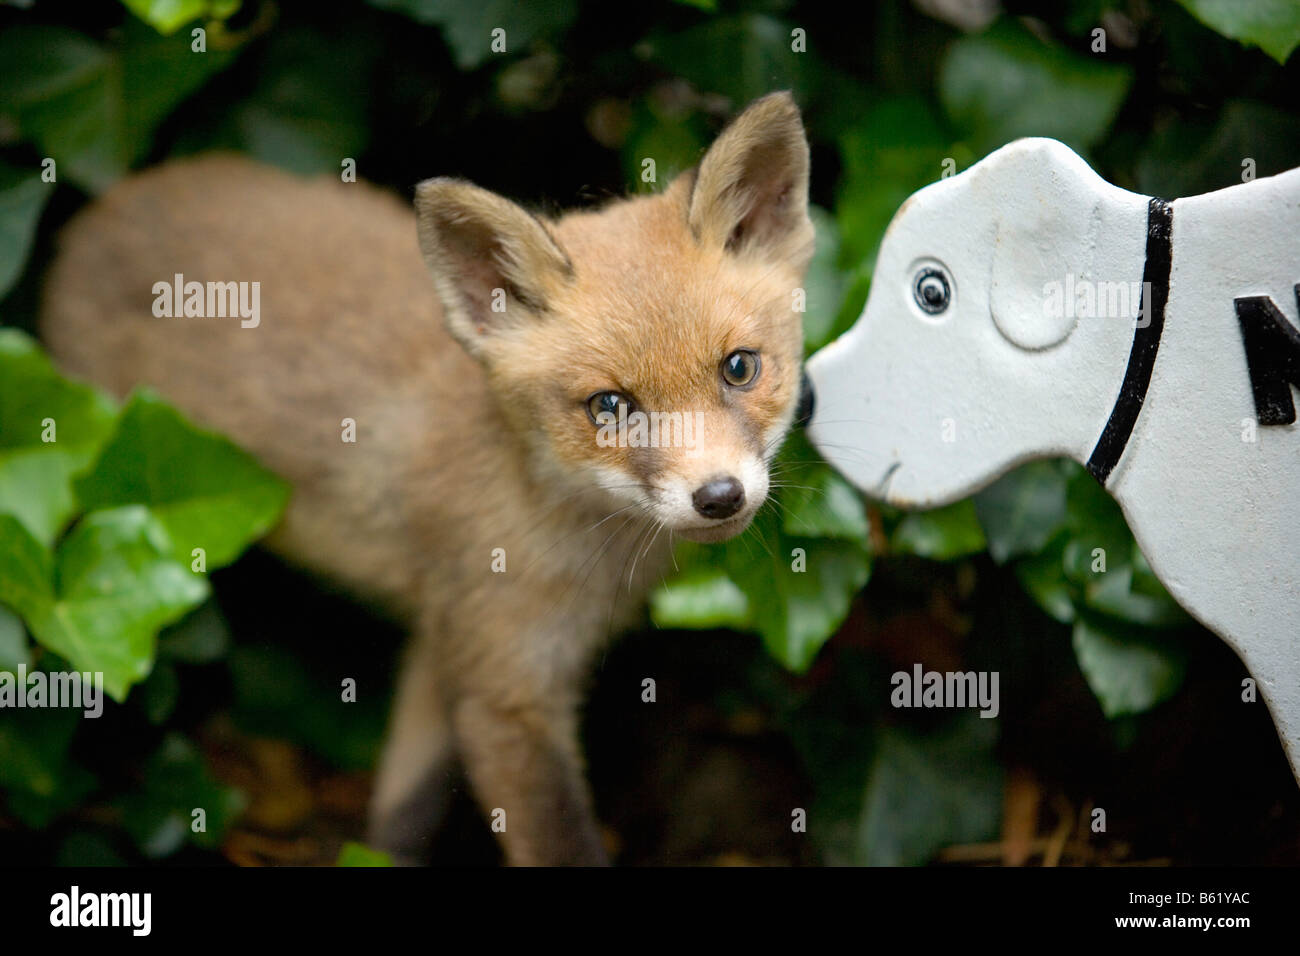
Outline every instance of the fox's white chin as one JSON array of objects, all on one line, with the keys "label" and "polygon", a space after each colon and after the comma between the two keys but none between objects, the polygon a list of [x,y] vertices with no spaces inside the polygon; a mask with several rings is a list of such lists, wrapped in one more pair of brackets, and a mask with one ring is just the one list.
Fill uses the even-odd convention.
[{"label": "fox's white chin", "polygon": [[751,511],[731,518],[704,525],[695,525],[674,529],[677,535],[690,541],[700,543],[717,543],[732,538],[744,531],[749,525],[755,512]]}]

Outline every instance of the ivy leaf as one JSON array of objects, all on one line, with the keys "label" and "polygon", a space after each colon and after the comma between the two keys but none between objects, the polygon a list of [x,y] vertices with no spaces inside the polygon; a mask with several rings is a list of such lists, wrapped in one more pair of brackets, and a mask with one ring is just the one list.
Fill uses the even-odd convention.
[{"label": "ivy leaf", "polygon": [[792,89],[799,95],[807,93],[807,78],[804,74],[804,55],[791,50],[791,26],[765,13],[750,12],[731,16],[714,17],[674,34],[656,36],[645,41],[642,47],[650,60],[673,75],[686,79],[699,89],[725,95],[737,108],[773,90]]},{"label": "ivy leaf", "polygon": [[[942,177],[944,159],[956,157],[949,138],[930,101],[919,97],[891,97],[875,100],[858,123],[848,129],[839,137],[839,151],[845,168],[834,209],[841,236],[840,261],[858,270],[857,282],[869,275],[880,242],[891,219],[914,191]],[[860,296],[865,302],[865,288]]]},{"label": "ivy leaf", "polygon": [[0,514],[0,602],[30,621],[32,615],[44,611],[54,604],[53,573],[53,559],[48,549],[35,539],[19,521],[10,515]]},{"label": "ivy leaf", "polygon": [[96,779],[90,772],[69,760],[69,748],[82,716],[81,711],[67,708],[25,708],[8,711],[0,722],[0,787],[7,791],[9,808],[26,826],[41,829],[49,825],[56,817],[80,804],[96,785]]},{"label": "ivy leaf", "polygon": [[229,650],[232,640],[228,624],[214,600],[209,600],[194,612],[160,634],[159,639],[158,655],[160,659],[188,664],[208,664],[223,658]]},{"label": "ivy leaf", "polygon": [[981,718],[975,712],[960,713],[943,729],[923,736],[888,724],[881,729],[868,777],[854,861],[860,865],[923,865],[943,846],[990,840],[996,835],[1001,814],[1002,786],[1001,773],[993,752],[997,734],[995,720]]},{"label": "ivy leaf", "polygon": [[840,538],[865,543],[869,533],[868,519],[861,495],[824,461],[813,448],[802,431],[796,431],[789,436],[783,449],[774,481],[781,488],[780,509],[782,515],[781,530],[788,536]]},{"label": "ivy leaf", "polygon": [[844,274],[838,267],[840,247],[838,226],[832,214],[817,206],[809,206],[809,214],[814,226],[816,237],[815,251],[804,281],[806,300],[803,322],[805,353],[809,354],[829,342],[839,331],[837,320],[845,291]]},{"label": "ivy leaf", "polygon": [[282,648],[244,645],[231,652],[228,663],[235,692],[234,716],[238,725],[252,733],[283,738],[300,743],[342,769],[359,770],[373,766],[385,728],[387,713],[382,695],[368,693],[355,702],[343,701],[336,677],[325,678],[309,672],[300,658]]},{"label": "ivy leaf", "polygon": [[180,27],[203,14],[207,6],[206,0],[123,0],[124,5],[139,18],[155,28],[160,33],[171,34]]},{"label": "ivy leaf", "polygon": [[1014,557],[1039,551],[1060,529],[1066,520],[1067,480],[1060,467],[1053,461],[1031,462],[1013,470],[975,496],[974,503],[976,514],[988,540],[988,548],[994,560],[1001,564]]},{"label": "ivy leaf", "polygon": [[720,545],[682,545],[676,557],[681,570],[652,594],[652,616],[657,626],[693,628],[728,626],[758,633],[772,656],[793,672],[805,672],[822,646],[846,618],[852,599],[868,580],[872,561],[867,543],[848,539],[799,537],[786,534],[774,509],[763,509],[742,536]]},{"label": "ivy leaf", "polygon": [[188,35],[164,37],[133,17],[124,25],[121,42],[110,49],[71,29],[23,23],[0,32],[0,87],[8,91],[1,111],[15,122],[24,138],[33,140],[43,153],[57,160],[57,169],[91,192],[101,192],[151,148],[153,133],[173,108],[234,59],[235,51],[211,49],[201,54],[192,53]]},{"label": "ivy leaf", "polygon": [[1063,554],[1067,542],[1063,534],[1039,553],[1027,555],[1015,563],[1015,571],[1020,584],[1046,613],[1059,622],[1069,624],[1076,618],[1075,591],[1065,573]]},{"label": "ivy leaf", "polygon": [[699,563],[692,565],[674,577],[671,585],[657,588],[651,596],[651,619],[657,627],[666,628],[708,629],[718,627],[730,627],[743,629],[748,626],[751,616],[747,596],[728,575],[724,568]]},{"label": "ivy leaf", "polygon": [[[1135,543],[1118,504],[1086,471],[1079,467],[1068,480],[1066,493],[1067,505],[1066,525],[1071,536],[1064,554],[1064,571],[1073,581],[1086,586],[1094,581],[1097,574],[1120,570],[1131,564]],[[1105,572],[1092,570],[1104,566]]]},{"label": "ivy leaf", "polygon": [[[210,774],[200,752],[188,740],[176,733],[170,733],[145,765],[141,788],[120,800],[125,827],[141,851],[148,857],[159,858],[171,855],[188,840],[202,847],[214,848],[220,845],[227,827],[243,808],[245,801],[241,792],[219,785]],[[203,830],[194,830],[195,810],[202,810],[205,826]]]},{"label": "ivy leaf", "polygon": [[[782,535],[773,523],[767,530],[759,526],[761,556],[747,557],[729,567],[730,574],[749,598],[753,614],[752,626],[760,635],[768,651],[787,668],[799,674],[806,671],[821,648],[847,616],[853,598],[868,581],[871,565],[869,549],[856,542],[826,538],[790,538]],[[804,551],[805,571],[793,570],[795,548]]]},{"label": "ivy leaf", "polygon": [[676,556],[679,572],[651,595],[652,616],[657,626],[694,628],[729,626],[758,633],[770,653],[789,670],[803,673],[846,616],[854,596],[870,578],[871,556],[866,517],[860,497],[819,458],[800,432],[789,437],[773,472],[779,476],[774,505],[761,508],[748,530],[730,541],[715,545],[683,544]]},{"label": "ivy leaf", "polygon": [[29,644],[25,629],[20,618],[3,606],[0,606],[0,672],[17,673],[20,665],[30,668],[32,661]]},{"label": "ivy leaf", "polygon": [[156,633],[206,598],[210,590],[205,579],[194,575],[169,557],[170,542],[162,525],[143,507],[133,506],[89,514],[67,535],[54,557],[13,518],[0,514],[0,600],[23,616],[36,641],[68,660],[77,671],[103,672],[105,689],[115,700],[123,701],[130,687],[147,676],[154,662]]},{"label": "ivy leaf", "polygon": [[306,27],[293,31],[277,31],[268,39],[262,53],[256,86],[218,121],[192,127],[180,140],[181,151],[236,150],[301,175],[339,174],[342,158],[359,158],[369,140],[371,105],[367,100],[367,85],[355,80],[370,73],[380,48],[368,35],[340,37]]},{"label": "ivy leaf", "polygon": [[514,0],[481,0],[473,4],[459,0],[368,0],[373,6],[403,14],[420,23],[440,26],[458,68],[468,71],[482,65],[492,54],[492,30],[499,28],[506,30],[506,52],[522,51],[538,36],[562,33],[573,20],[577,12],[575,0],[555,0],[542,4],[519,3]]},{"label": "ivy leaf", "polygon": [[1291,53],[1300,43],[1300,7],[1290,0],[1253,0],[1246,2],[1239,0],[1178,0],[1178,2],[1204,24],[1219,33],[1245,45],[1259,47],[1280,64],[1285,64]]},{"label": "ivy leaf", "polygon": [[223,436],[197,428],[154,393],[140,389],[128,400],[117,426],[90,472],[76,482],[76,494],[87,510],[131,504],[147,505],[169,535],[174,559],[190,567],[195,549],[204,550],[207,571],[231,563],[249,544],[270,529],[279,516],[288,497],[288,486]]},{"label": "ivy leaf", "polygon": [[1097,144],[1109,129],[1132,84],[1132,71],[1129,67],[1079,55],[1059,46],[1046,44],[1016,22],[1004,19],[982,34],[960,38],[952,44],[940,68],[939,95],[950,118],[971,137],[977,153],[985,153],[1021,136],[1045,136],[1055,138],[1081,150]]},{"label": "ivy leaf", "polygon": [[986,539],[976,514],[974,502],[970,499],[963,499],[945,507],[906,514],[895,529],[891,539],[891,550],[908,553],[934,560],[946,561],[983,551],[986,545]]},{"label": "ivy leaf", "polygon": [[200,17],[210,17],[222,20],[234,14],[240,6],[240,0],[123,0],[124,5],[133,13],[160,33],[170,35],[182,26]]},{"label": "ivy leaf", "polygon": [[63,378],[31,338],[16,329],[0,329],[0,512],[14,515],[36,539],[48,546],[77,509],[71,486],[71,477],[88,467],[111,429],[116,412],[110,400],[95,389]]},{"label": "ivy leaf", "polygon": [[1181,685],[1186,666],[1186,650],[1169,638],[1115,621],[1089,616],[1074,622],[1073,645],[1080,668],[1108,719],[1146,712],[1172,696]]},{"label": "ivy leaf", "polygon": [[5,163],[0,163],[0,298],[6,295],[21,275],[31,247],[41,212],[54,189],[54,184],[42,182],[40,175],[34,170],[22,170]]},{"label": "ivy leaf", "polygon": [[336,861],[336,867],[392,867],[392,859],[388,853],[374,849],[353,841],[349,841],[344,844]]}]

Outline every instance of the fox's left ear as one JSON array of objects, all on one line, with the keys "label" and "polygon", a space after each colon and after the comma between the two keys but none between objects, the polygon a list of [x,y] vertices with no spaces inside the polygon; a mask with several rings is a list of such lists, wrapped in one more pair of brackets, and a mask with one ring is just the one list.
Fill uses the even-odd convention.
[{"label": "fox's left ear", "polygon": [[473,357],[486,358],[497,336],[546,312],[553,295],[574,275],[568,256],[542,221],[511,201],[489,191],[456,179],[436,178],[418,184],[415,199],[419,243],[442,306],[443,318],[450,332]]},{"label": "fox's left ear", "polygon": [[805,266],[813,253],[814,233],[808,214],[809,150],[799,111],[790,93],[781,91],[756,100],[722,132],[701,161],[689,202],[688,223],[694,235],[703,243],[721,245],[742,254],[756,253],[770,259],[788,261],[798,268]]}]

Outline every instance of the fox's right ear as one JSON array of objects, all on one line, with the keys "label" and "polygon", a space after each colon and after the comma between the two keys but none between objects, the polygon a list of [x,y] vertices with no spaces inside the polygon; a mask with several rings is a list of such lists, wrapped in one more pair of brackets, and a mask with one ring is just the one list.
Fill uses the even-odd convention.
[{"label": "fox's right ear", "polygon": [[797,105],[788,91],[766,95],[749,106],[718,137],[699,164],[688,207],[688,223],[697,240],[744,254],[753,253],[772,261],[786,261],[799,268],[806,267],[814,248],[814,230],[808,214],[809,148]]},{"label": "fox's right ear", "polygon": [[492,336],[545,314],[553,294],[574,275],[571,262],[543,222],[516,204],[496,194],[460,180],[435,177],[416,186],[415,204],[420,248],[431,273],[449,331],[471,355],[481,358]]}]

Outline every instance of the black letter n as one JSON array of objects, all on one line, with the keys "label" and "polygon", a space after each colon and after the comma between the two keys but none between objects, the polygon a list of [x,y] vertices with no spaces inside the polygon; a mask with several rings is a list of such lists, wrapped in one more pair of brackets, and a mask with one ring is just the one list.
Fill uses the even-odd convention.
[{"label": "black letter n", "polygon": [[[1297,419],[1290,386],[1300,389],[1300,333],[1288,321],[1268,296],[1252,296],[1234,299],[1243,339],[1258,421],[1261,426],[1293,424]],[[1295,288],[1297,303],[1300,307],[1300,283]]]}]

